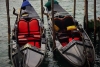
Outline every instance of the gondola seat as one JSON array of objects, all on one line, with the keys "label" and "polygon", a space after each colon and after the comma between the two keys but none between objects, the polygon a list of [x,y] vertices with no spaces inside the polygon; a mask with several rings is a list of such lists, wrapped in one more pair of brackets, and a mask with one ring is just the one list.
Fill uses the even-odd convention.
[{"label": "gondola seat", "polygon": [[66,30],[67,27],[67,30],[75,28],[76,30],[75,24],[72,17],[70,16],[65,16],[63,17],[55,17],[54,20],[54,24],[55,22],[54,27],[56,32],[64,30]]},{"label": "gondola seat", "polygon": [[18,37],[18,44],[20,44],[22,46],[26,44],[27,43],[32,44],[30,45],[35,46],[39,48],[40,48],[40,43],[41,39],[40,30],[39,23],[37,19],[32,19],[29,21],[23,20],[23,19],[19,21],[18,24],[18,33],[17,31]]},{"label": "gondola seat", "polygon": [[[60,32],[58,33],[58,38],[63,47],[66,46],[68,43],[71,42],[72,40],[81,41],[83,39],[81,38],[81,33],[78,30],[75,30],[75,29],[60,33]],[[74,28],[74,27],[73,27]],[[72,28],[71,29],[72,29]]]},{"label": "gondola seat", "polygon": [[69,32],[64,31],[60,31],[62,32],[59,32],[57,37],[58,37],[59,40],[63,47],[67,45],[69,41],[68,38],[69,40]]},{"label": "gondola seat", "polygon": [[[77,30],[77,28],[74,23],[73,18],[70,16],[66,16],[62,17],[58,16],[60,17],[55,17],[54,20],[55,24],[54,25],[55,30],[58,34],[58,38],[60,42],[62,45],[63,46],[67,45],[67,43],[69,43],[72,39],[79,40],[79,39],[80,38],[76,37],[73,38],[71,34],[71,31],[76,30]],[[60,34],[61,31],[62,34]]]},{"label": "gondola seat", "polygon": [[72,39],[81,41],[82,40],[81,33],[77,30],[72,30],[71,33],[71,37],[69,38],[69,42],[73,40]]}]

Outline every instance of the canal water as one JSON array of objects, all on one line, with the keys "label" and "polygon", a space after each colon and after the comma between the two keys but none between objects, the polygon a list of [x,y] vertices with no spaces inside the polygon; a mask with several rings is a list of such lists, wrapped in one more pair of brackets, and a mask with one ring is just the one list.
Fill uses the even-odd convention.
[{"label": "canal water", "polygon": [[[7,0],[0,0],[0,67],[10,67],[11,65],[8,58],[8,52],[7,54],[8,50],[8,46],[7,35],[8,37],[7,31],[8,27],[7,26],[7,18],[6,9],[6,5],[5,1]],[[62,63],[58,63],[60,62],[54,59],[53,60],[53,56],[52,49],[49,49],[51,50],[47,52],[47,56],[44,62],[44,65],[42,66],[47,67],[69,67],[67,66],[62,65]],[[77,0],[76,11],[76,20],[80,22],[79,23],[83,25],[84,9],[84,0]],[[10,15],[11,27],[12,29],[16,18],[16,16],[14,16],[12,12],[13,12],[13,7],[16,7],[14,8],[19,9],[21,5],[22,1],[23,0],[10,0]],[[73,14],[73,4],[74,0],[58,0],[58,1],[64,9],[70,13],[72,16]],[[39,15],[41,15],[40,0],[29,0],[31,4],[32,4]],[[93,19],[93,14],[94,16],[93,11],[94,13],[93,7],[94,9],[93,4],[94,0],[88,0],[89,2],[89,12],[88,10],[89,19]],[[96,4],[97,8],[97,17],[100,17],[100,0],[97,0],[97,6]],[[46,16],[44,16],[45,20],[45,28],[49,28],[48,27],[46,19]],[[47,36],[49,39],[49,31],[47,31]],[[48,0],[43,0],[45,4]],[[97,66],[97,64],[94,66],[96,67],[100,67],[100,66]],[[18,10],[17,11],[18,13]]]}]

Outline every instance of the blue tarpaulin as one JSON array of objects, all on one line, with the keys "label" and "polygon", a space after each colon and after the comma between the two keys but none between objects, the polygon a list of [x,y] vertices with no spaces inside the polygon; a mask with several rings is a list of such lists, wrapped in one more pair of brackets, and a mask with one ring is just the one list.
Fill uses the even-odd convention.
[{"label": "blue tarpaulin", "polygon": [[23,0],[23,2],[21,8],[25,7],[26,6],[31,6],[31,5],[28,0]]}]

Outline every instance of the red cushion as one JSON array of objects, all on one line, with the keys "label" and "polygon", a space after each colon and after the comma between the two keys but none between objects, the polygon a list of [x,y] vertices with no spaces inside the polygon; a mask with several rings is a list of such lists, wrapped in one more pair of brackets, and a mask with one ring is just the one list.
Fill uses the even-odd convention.
[{"label": "red cushion", "polygon": [[70,36],[69,41],[69,42],[73,40],[72,39]]},{"label": "red cushion", "polygon": [[32,46],[36,46],[34,47],[40,48],[41,47],[39,42],[27,42]]},{"label": "red cushion", "polygon": [[[39,43],[41,39],[40,33],[40,29],[38,20],[36,19],[32,19],[32,20],[28,22],[24,20],[20,20],[18,23],[18,43],[22,45],[24,44],[25,45],[27,43],[31,44],[33,47],[35,45],[36,47],[40,48],[40,43]],[[27,36],[28,35],[30,36]],[[33,36],[32,37],[32,35],[33,35]],[[34,44],[34,43],[35,43],[35,44]]]},{"label": "red cushion", "polygon": [[39,23],[37,19],[32,19],[32,20],[28,22],[24,20],[20,20],[18,23],[18,33],[21,34],[28,34],[28,29],[29,31],[29,33],[34,34],[40,34],[40,30]]},{"label": "red cushion", "polygon": [[63,47],[67,45],[67,42],[63,42],[65,43],[61,43]]},{"label": "red cushion", "polygon": [[18,33],[28,33],[28,26],[26,21],[22,20],[21,19],[18,23]]},{"label": "red cushion", "polygon": [[32,46],[36,46],[34,47],[40,48],[41,47],[39,42],[27,42]]},{"label": "red cushion", "polygon": [[77,37],[75,37],[74,40],[81,40]]},{"label": "red cushion", "polygon": [[35,46],[39,48],[40,48],[40,43],[39,42],[35,42]]},{"label": "red cushion", "polygon": [[30,32],[35,31],[39,31],[39,27],[40,29],[39,24],[39,23],[37,19],[32,19],[29,23]]},{"label": "red cushion", "polygon": [[27,42],[32,46],[34,46],[34,42]]}]

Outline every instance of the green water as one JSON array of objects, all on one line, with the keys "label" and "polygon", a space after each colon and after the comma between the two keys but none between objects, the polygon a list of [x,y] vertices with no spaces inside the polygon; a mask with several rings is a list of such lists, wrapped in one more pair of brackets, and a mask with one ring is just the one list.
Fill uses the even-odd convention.
[{"label": "green water", "polygon": [[[10,67],[11,65],[9,64],[8,53],[7,55],[8,49],[7,51],[8,47],[6,46],[8,46],[7,37],[7,28],[8,30],[7,25],[7,20],[6,11],[6,7],[5,0],[0,0],[0,67]],[[46,64],[42,66],[46,67],[69,67],[67,66],[61,65],[59,62],[53,59],[53,53],[50,51],[48,51],[48,54],[47,59],[46,57],[44,64]],[[83,24],[84,8],[84,0],[77,0],[76,13],[76,20],[80,21],[78,22],[82,24]],[[19,9],[21,5],[22,0],[10,0],[10,15],[11,27],[12,29],[16,18],[16,16],[14,16],[12,12],[13,12],[13,7],[16,7],[14,8]],[[73,1],[75,0],[58,0],[62,7],[72,15],[73,15]],[[41,15],[40,0],[29,0],[30,2],[34,7],[39,15]],[[89,14],[87,15],[89,15],[89,19],[93,19],[93,0],[88,0],[89,2],[89,12],[88,10]],[[97,0],[97,17],[100,16],[100,0]],[[45,20],[45,27],[48,28],[46,18],[46,16],[44,16]],[[44,3],[48,1],[46,0],[44,0]],[[97,67],[96,64],[95,67]],[[48,30],[47,33],[49,32]],[[48,33],[47,36],[49,35]],[[18,13],[18,10],[17,11]]]}]

